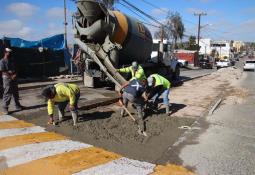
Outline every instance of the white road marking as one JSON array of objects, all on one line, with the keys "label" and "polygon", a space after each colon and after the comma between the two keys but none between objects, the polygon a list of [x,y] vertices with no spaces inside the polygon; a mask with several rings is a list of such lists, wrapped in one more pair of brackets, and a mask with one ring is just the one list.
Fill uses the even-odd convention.
[{"label": "white road marking", "polygon": [[36,133],[45,132],[45,128],[43,128],[39,126],[36,126],[32,127],[19,128],[9,129],[0,129],[0,138],[12,136],[22,135]]},{"label": "white road marking", "polygon": [[69,140],[62,140],[60,141],[43,142],[41,143],[31,144],[17,147],[4,150],[0,151],[0,157],[3,157],[7,160],[3,163],[7,164],[8,167],[12,167],[18,165],[30,162],[38,159],[47,157],[66,152],[77,150],[84,148],[91,147],[91,145],[86,144]]},{"label": "white road marking", "polygon": [[17,119],[9,115],[1,115],[0,118],[0,122],[4,122],[17,120]]},{"label": "white road marking", "polygon": [[152,173],[155,166],[155,165],[150,163],[144,162],[139,161],[130,159],[124,157],[119,159],[118,159],[105,164],[99,165],[95,167],[90,168],[74,174],[72,175],[110,175],[108,174],[117,175],[146,175]]}]

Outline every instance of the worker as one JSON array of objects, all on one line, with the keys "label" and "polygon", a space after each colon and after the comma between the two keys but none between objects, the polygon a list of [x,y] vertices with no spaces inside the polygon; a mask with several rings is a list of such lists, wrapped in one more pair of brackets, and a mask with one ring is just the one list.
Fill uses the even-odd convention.
[{"label": "worker", "polygon": [[42,92],[42,96],[46,97],[46,99],[48,99],[47,105],[48,103],[48,110],[49,120],[48,124],[52,124],[55,125],[54,119],[53,116],[55,102],[58,106],[58,110],[59,120],[60,123],[63,120],[65,109],[69,101],[69,108],[73,119],[73,123],[74,127],[77,123],[78,115],[78,101],[80,97],[80,90],[78,86],[74,84],[64,83],[57,83],[59,84],[51,85],[47,86]]},{"label": "worker", "polygon": [[140,80],[140,81],[144,79],[146,79],[146,77],[143,69],[141,65],[140,65],[135,61],[133,61],[131,66],[119,69],[117,69],[117,72],[124,73],[130,73],[130,71],[132,76],[130,80],[130,81],[134,79]]},{"label": "worker", "polygon": [[[134,79],[122,86],[119,91],[123,99],[123,104],[126,109],[127,107],[129,102],[133,103],[133,104],[137,111],[138,119],[138,130],[139,134],[146,135],[145,131],[144,130],[144,120],[143,122],[144,114],[143,110],[144,104],[144,99],[142,96],[146,89],[147,81],[148,80],[144,79],[142,81],[136,80],[138,79]],[[121,111],[121,116],[123,117],[125,113],[125,111],[123,108]],[[122,92],[123,90],[123,94]]]},{"label": "worker", "polygon": [[11,58],[11,54],[12,50],[9,48],[5,48],[4,53],[4,57],[1,59],[0,64],[0,71],[2,72],[3,86],[3,113],[5,114],[9,114],[8,108],[11,101],[12,96],[13,96],[15,104],[16,110],[20,110],[24,109],[24,106],[21,105],[19,101],[19,95],[17,79],[17,75],[16,68],[12,59]]},{"label": "worker", "polygon": [[165,105],[166,113],[167,114],[169,114],[169,96],[171,84],[167,79],[162,76],[158,74],[153,74],[149,76],[147,80],[148,82],[148,86],[152,88],[150,89],[149,93],[146,96],[145,100],[148,101],[148,99],[152,99],[154,106],[156,106],[157,108],[158,103],[158,99],[160,96],[161,94],[163,97],[163,104]]}]

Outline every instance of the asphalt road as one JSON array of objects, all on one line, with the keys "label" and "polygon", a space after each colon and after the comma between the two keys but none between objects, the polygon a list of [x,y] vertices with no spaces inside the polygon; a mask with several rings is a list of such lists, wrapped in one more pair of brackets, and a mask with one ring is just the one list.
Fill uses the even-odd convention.
[{"label": "asphalt road", "polygon": [[218,70],[214,69],[199,69],[197,70],[188,70],[182,71],[181,69],[180,76],[181,80],[185,80],[190,79],[197,77],[198,77],[209,74]]},{"label": "asphalt road", "polygon": [[179,157],[182,161],[183,165],[191,168],[201,175],[230,175],[255,175],[255,96],[255,72],[243,72],[247,74],[247,78],[241,82],[241,86],[250,90],[250,94],[245,103],[237,105],[225,105],[220,107],[212,116],[208,116],[205,121],[200,121],[197,123],[198,127],[188,138],[185,142],[187,146],[182,146]]}]

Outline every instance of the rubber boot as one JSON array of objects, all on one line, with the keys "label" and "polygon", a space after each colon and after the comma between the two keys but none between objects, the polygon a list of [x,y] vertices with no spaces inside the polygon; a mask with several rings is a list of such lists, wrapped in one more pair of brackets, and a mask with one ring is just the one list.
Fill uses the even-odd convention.
[{"label": "rubber boot", "polygon": [[58,109],[59,122],[62,122],[63,120],[64,115],[64,111],[62,111]]},{"label": "rubber boot", "polygon": [[76,126],[78,117],[78,112],[76,111],[71,111],[71,113],[73,120],[73,125]]}]

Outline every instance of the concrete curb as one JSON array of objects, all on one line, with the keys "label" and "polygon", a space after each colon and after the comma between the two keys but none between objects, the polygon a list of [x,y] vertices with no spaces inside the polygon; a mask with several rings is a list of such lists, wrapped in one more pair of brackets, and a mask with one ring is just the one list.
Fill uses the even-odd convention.
[{"label": "concrete curb", "polygon": [[[45,87],[49,85],[53,85],[57,83],[62,83],[59,81],[55,81],[51,82],[42,84],[30,85],[20,84],[19,86],[19,90],[25,90],[38,88]],[[72,80],[68,81],[63,81],[63,83],[80,83],[83,81],[81,80]]]},{"label": "concrete curb", "polygon": [[184,82],[196,79],[201,78],[212,74],[210,73],[206,73],[206,74],[195,77],[186,79],[181,81],[182,82]]}]

